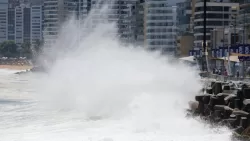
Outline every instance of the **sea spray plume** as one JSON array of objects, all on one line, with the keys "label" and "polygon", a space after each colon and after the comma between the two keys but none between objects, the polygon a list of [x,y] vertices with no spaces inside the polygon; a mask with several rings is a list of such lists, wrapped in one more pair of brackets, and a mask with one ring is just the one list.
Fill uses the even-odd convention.
[{"label": "sea spray plume", "polygon": [[[36,55],[36,59],[38,63],[39,64],[46,67],[47,69],[51,68],[54,63],[50,63],[62,58],[64,55],[68,55],[65,52],[71,51],[80,47],[78,40],[79,40],[78,36],[80,35],[80,38],[81,42],[85,39],[85,35],[91,32],[95,29],[95,27],[92,22],[95,21],[92,19],[98,19],[102,18],[96,24],[96,25],[104,23],[110,23],[107,17],[108,13],[112,13],[112,9],[108,8],[107,2],[109,2],[106,0],[97,0],[94,6],[92,6],[92,10],[89,12],[88,16],[84,19],[80,19],[80,21],[77,19],[74,13],[72,13],[66,17],[67,20],[65,21],[63,25],[59,25],[59,34],[57,39],[55,43],[53,43],[50,47],[46,46],[42,47],[42,50],[40,54]],[[71,25],[71,24],[76,26],[68,26]],[[45,31],[48,30],[45,27]],[[99,18],[95,16],[97,16],[98,14]],[[113,1],[111,1],[112,5]],[[47,33],[46,31],[45,34]],[[60,41],[65,41],[63,42]]]},{"label": "sea spray plume", "polygon": [[43,95],[45,94],[52,98],[52,107],[61,109],[78,110],[90,117],[97,116],[108,117],[130,109],[128,109],[131,102],[133,102],[134,97],[148,95],[153,97],[159,95],[167,102],[162,101],[164,106],[159,106],[167,111],[165,107],[174,108],[174,104],[179,101],[182,109],[187,99],[191,94],[195,94],[198,84],[191,69],[188,69],[183,66],[171,65],[163,58],[161,58],[155,54],[153,55],[138,48],[128,48],[120,47],[120,43],[112,38],[105,37],[95,38],[98,36],[93,36],[93,38],[89,37],[89,41],[81,44],[82,45],[89,46],[81,52],[77,50],[77,56],[72,55],[72,56],[59,60],[55,65],[50,73],[50,77],[45,80],[43,85]]},{"label": "sea spray plume", "polygon": [[[59,141],[85,141],[89,140],[94,141],[140,141],[144,140],[151,141],[164,141],[168,140],[175,141],[229,141],[229,136],[230,132],[214,132],[209,128],[192,119],[186,119],[183,109],[201,87],[195,72],[190,68],[179,63],[172,63],[172,59],[166,58],[156,53],[147,52],[141,48],[135,48],[132,46],[124,47],[115,36],[108,35],[104,36],[102,34],[116,30],[115,25],[105,24],[100,24],[80,41],[80,44],[72,45],[72,51],[65,51],[66,54],[60,53],[57,54],[57,60],[47,75],[41,78],[36,74],[38,83],[37,88],[38,94],[43,98],[41,102],[42,106],[48,106],[49,109],[40,109],[35,106],[34,110],[29,104],[24,107],[17,105],[1,105],[1,141],[8,141],[12,140],[25,141],[43,141],[48,140]],[[66,48],[63,43],[68,44],[68,39],[63,37],[57,41],[63,44],[53,46],[52,51],[59,51],[53,48]],[[77,27],[76,21],[64,24],[71,29],[77,30],[74,32],[68,31],[74,36],[79,29],[72,27]],[[13,91],[13,93],[20,95],[20,90]],[[67,34],[60,34],[60,36],[67,36]],[[99,119],[98,121],[92,119]]]},{"label": "sea spray plume", "polygon": [[[161,53],[151,53],[146,51],[141,48],[135,48],[132,46],[125,47],[121,45],[117,37],[116,23],[110,23],[108,19],[102,19],[102,23],[97,23],[95,27],[88,31],[78,44],[76,40],[77,33],[83,30],[77,28],[77,20],[72,18],[64,24],[56,43],[47,54],[47,56],[56,56],[56,61],[49,73],[49,77],[44,77],[41,81],[41,86],[39,91],[47,103],[50,108],[57,110],[63,109],[80,111],[84,114],[86,118],[96,116],[103,118],[134,111],[129,106],[137,103],[138,98],[145,95],[161,97],[161,106],[159,108],[162,114],[163,107],[166,111],[173,108],[179,109],[175,111],[171,111],[171,115],[180,112],[189,99],[191,99],[190,95],[194,95],[199,89],[199,82],[192,69],[182,64],[172,64],[167,60],[169,59],[159,55]],[[105,10],[110,11],[106,8],[99,10],[105,15]],[[91,19],[96,13],[91,16],[91,12],[86,19]],[[89,23],[88,20],[83,23]],[[108,22],[103,22],[105,20]]]}]

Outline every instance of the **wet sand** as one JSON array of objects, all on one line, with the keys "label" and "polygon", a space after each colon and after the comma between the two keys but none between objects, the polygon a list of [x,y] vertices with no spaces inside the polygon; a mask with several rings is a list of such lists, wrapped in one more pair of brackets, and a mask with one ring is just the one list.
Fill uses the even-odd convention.
[{"label": "wet sand", "polygon": [[17,70],[25,70],[30,69],[33,67],[29,65],[0,65],[0,69],[4,69]]}]

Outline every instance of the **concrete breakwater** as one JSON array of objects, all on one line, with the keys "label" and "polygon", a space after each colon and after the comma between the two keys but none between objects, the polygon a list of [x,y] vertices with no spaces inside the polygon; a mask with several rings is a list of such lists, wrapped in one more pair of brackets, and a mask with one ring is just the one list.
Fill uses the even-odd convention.
[{"label": "concrete breakwater", "polygon": [[250,85],[246,83],[240,82],[235,83],[231,82],[215,81],[210,81],[208,85],[204,87],[200,94],[195,96],[195,100],[189,102],[189,106],[188,113],[189,116],[199,116],[206,121],[213,124],[223,125],[228,127],[234,131],[234,136],[232,137],[237,137],[237,139],[250,140]]}]

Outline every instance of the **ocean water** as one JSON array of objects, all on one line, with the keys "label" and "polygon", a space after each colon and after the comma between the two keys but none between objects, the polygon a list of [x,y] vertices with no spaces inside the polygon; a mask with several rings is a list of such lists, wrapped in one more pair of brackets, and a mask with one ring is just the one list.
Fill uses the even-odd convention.
[{"label": "ocean water", "polygon": [[[212,141],[230,141],[231,131],[223,127],[212,128],[198,119],[185,118],[185,110],[188,106],[188,101],[193,99],[200,89],[202,85],[195,69],[184,64],[173,61],[169,56],[162,56],[157,52],[147,52],[144,47],[138,47],[131,45],[124,46],[116,36],[117,30],[114,23],[100,23],[92,30],[87,30],[88,22],[83,24],[81,28],[78,27],[77,21],[73,18],[66,22],[57,41],[52,47],[45,51],[45,56],[53,59],[55,61],[49,63],[49,72],[45,74],[38,73],[18,75],[13,73],[17,71],[5,70],[0,70],[0,141]],[[92,17],[90,12],[87,22]],[[105,14],[105,8],[100,11]],[[81,35],[81,40],[77,40],[79,35]]]},{"label": "ocean water", "polygon": [[[17,71],[4,70],[0,70],[0,140],[5,141],[66,141],[70,140],[75,141],[202,141],[226,141],[230,140],[231,131],[223,127],[217,128],[211,128],[197,119],[187,119],[185,116],[185,109],[189,100],[193,100],[201,86],[196,70],[178,62],[173,63],[171,59],[158,53],[147,52],[144,48],[130,46],[124,47],[114,38],[106,37],[102,36],[102,30],[97,31],[101,34],[94,33],[89,36],[87,40],[83,40],[80,45],[83,48],[78,48],[64,54],[58,54],[57,59],[54,64],[50,69],[49,73],[43,74],[39,73],[18,75],[13,73]],[[112,25],[102,25],[98,29],[113,29]],[[71,38],[65,38],[69,40],[60,40],[61,44],[70,42]]]},{"label": "ocean water", "polygon": [[48,74],[33,74],[15,75],[15,71],[5,70],[0,70],[0,137],[0,141],[66,141],[70,140],[75,141],[207,141],[211,140],[216,141],[229,141],[231,133],[228,129],[222,127],[216,128],[211,128],[197,119],[185,118],[185,109],[189,100],[193,99],[195,94],[200,88],[200,83],[193,70],[182,64],[173,64],[169,63],[157,55],[145,52],[133,52],[129,49],[117,49],[113,48],[103,50],[95,51],[93,55],[86,55],[91,52],[85,52],[84,59],[81,64],[77,58],[68,58],[68,61],[62,60],[58,61],[57,66]]},{"label": "ocean water", "polygon": [[75,141],[176,141],[226,141],[230,140],[231,132],[225,128],[211,128],[197,119],[189,119],[185,118],[185,109],[189,100],[193,99],[195,94],[199,90],[200,85],[194,71],[183,64],[175,65],[162,60],[160,56],[155,57],[149,53],[141,52],[132,53],[128,50],[119,49],[113,54],[114,49],[106,50],[101,51],[95,55],[90,55],[79,65],[78,59],[60,60],[64,63],[60,63],[48,74],[33,74],[15,75],[15,71],[5,70],[0,70],[0,87],[1,91],[0,98],[0,141],[66,141],[70,140]]}]

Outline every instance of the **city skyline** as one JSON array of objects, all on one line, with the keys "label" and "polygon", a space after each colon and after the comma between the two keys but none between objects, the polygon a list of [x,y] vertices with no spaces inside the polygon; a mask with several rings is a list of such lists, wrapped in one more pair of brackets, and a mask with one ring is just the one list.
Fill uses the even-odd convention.
[{"label": "city skyline", "polygon": [[[180,56],[188,55],[187,50],[201,48],[203,36],[203,15],[202,10],[203,2],[198,0],[185,0],[181,2],[176,1],[176,6],[170,5],[171,1],[165,0],[117,0],[113,1],[104,1],[108,6],[112,12],[106,14],[107,21],[117,22],[118,34],[122,42],[143,46],[151,50],[162,50],[162,52],[173,53]],[[85,23],[90,10],[99,10],[95,6],[98,0],[8,0],[3,0],[0,4],[0,17],[3,17],[0,19],[1,25],[0,42],[7,40],[13,40],[19,47],[23,42],[28,42],[34,45],[37,40],[44,40],[45,44],[49,45],[54,44],[56,40],[61,27],[71,14],[75,14],[77,21],[78,19],[82,22],[79,22],[81,29],[86,27],[86,31],[96,26],[96,23],[102,22],[103,15],[91,15],[91,19],[88,19],[88,28]],[[233,16],[239,19],[236,24],[237,28],[242,26],[242,22],[238,23],[239,20],[242,21],[242,10],[239,8],[233,11],[233,7],[240,7],[240,3],[234,3],[229,0],[219,1],[212,1],[208,0],[207,3],[207,43],[210,48],[215,46],[212,40],[212,32],[214,29],[227,28],[234,24]],[[79,37],[83,38],[84,33]]]}]

